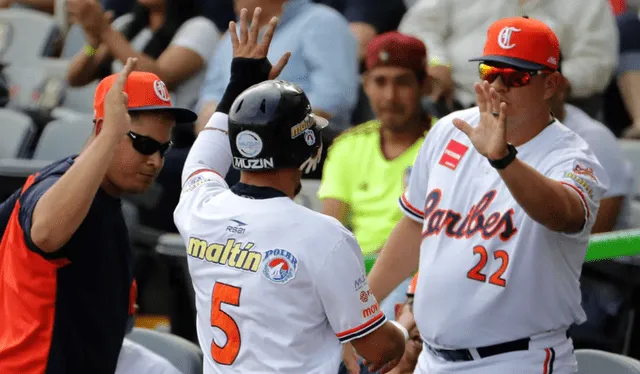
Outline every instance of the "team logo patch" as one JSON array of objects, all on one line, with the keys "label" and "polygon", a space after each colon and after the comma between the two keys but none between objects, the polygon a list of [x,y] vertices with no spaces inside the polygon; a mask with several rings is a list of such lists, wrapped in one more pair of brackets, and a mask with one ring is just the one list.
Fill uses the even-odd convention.
[{"label": "team logo patch", "polygon": [[296,257],[291,253],[283,249],[272,249],[274,250],[269,250],[264,253],[263,266],[263,275],[269,280],[274,283],[285,284],[295,277],[298,261]]},{"label": "team logo patch", "polygon": [[467,151],[468,147],[463,144],[456,141],[452,139],[449,142],[441,157],[439,164],[448,168],[455,170],[464,155]]},{"label": "team logo patch", "polygon": [[170,101],[170,97],[169,92],[164,82],[160,80],[155,80],[153,84],[155,93],[159,99],[166,102]]},{"label": "team logo patch", "polygon": [[263,143],[260,137],[256,133],[246,130],[239,133],[236,138],[236,146],[238,150],[243,156],[247,157],[252,158],[256,156],[262,151],[263,147]]},{"label": "team logo patch", "polygon": [[307,115],[302,121],[295,125],[291,128],[291,139],[294,139],[300,135],[304,133],[306,136],[306,130],[311,128],[315,123],[311,116]]},{"label": "team logo patch", "polygon": [[364,290],[360,292],[360,298],[361,302],[366,303],[369,301],[369,295],[370,291],[364,291]]},{"label": "team logo patch", "polygon": [[582,165],[578,162],[575,162],[573,172],[578,175],[582,175],[591,179],[595,181],[597,181],[597,177],[595,175],[593,168],[586,167]]},{"label": "team logo patch", "polygon": [[304,131],[304,138],[307,145],[311,146],[315,144],[316,140],[316,138],[314,132],[310,129],[308,129]]},{"label": "team logo patch", "polygon": [[190,178],[186,184],[183,189],[186,192],[191,191],[195,189],[199,186],[213,180],[214,179],[207,178],[202,175],[197,175],[191,178]]}]

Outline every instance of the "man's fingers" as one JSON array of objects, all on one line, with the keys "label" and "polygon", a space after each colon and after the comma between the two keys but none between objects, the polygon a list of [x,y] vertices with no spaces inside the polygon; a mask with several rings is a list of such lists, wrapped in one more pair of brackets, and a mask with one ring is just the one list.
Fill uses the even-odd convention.
[{"label": "man's fingers", "polygon": [[498,104],[499,106],[499,113],[500,113],[498,118],[499,126],[500,129],[506,129],[506,116],[507,104],[503,102]]},{"label": "man's fingers", "polygon": [[234,21],[230,21],[229,24],[229,30],[233,51],[236,51],[238,47],[239,43],[236,27],[236,23]]},{"label": "man's fingers", "polygon": [[466,122],[463,120],[456,118],[452,121],[454,125],[454,126],[464,133],[468,136],[470,136],[470,134],[473,128]]},{"label": "man's fingers", "polygon": [[491,101],[491,107],[492,113],[495,112],[499,112],[500,110],[500,99],[499,95],[496,90],[492,87],[490,87],[489,90],[489,97]]},{"label": "man's fingers", "polygon": [[137,62],[137,58],[128,58],[123,68],[119,74],[118,77],[114,83],[114,85],[118,86],[119,87],[119,91],[123,91],[126,81],[131,72],[133,71]]},{"label": "man's fingers", "polygon": [[262,40],[260,46],[260,52],[261,56],[266,57],[268,53],[273,36],[278,23],[278,17],[272,17],[265,32],[262,37]]},{"label": "man's fingers", "polygon": [[272,68],[269,75],[269,79],[271,80],[277,78],[280,74],[288,62],[290,58],[291,54],[290,52],[286,52],[278,61]]},{"label": "man's fingers", "polygon": [[254,11],[251,23],[249,27],[248,36],[248,44],[252,49],[258,42],[258,28],[260,17],[262,10],[260,7],[256,7]]},{"label": "man's fingers", "polygon": [[486,99],[482,88],[481,83],[475,83],[474,87],[476,94],[476,101],[478,105],[480,113],[483,113],[487,111],[487,106],[488,104]]},{"label": "man's fingers", "polygon": [[240,14],[240,44],[241,42],[243,46],[247,43],[248,37],[247,16],[247,12],[248,12],[246,8],[242,8]]}]

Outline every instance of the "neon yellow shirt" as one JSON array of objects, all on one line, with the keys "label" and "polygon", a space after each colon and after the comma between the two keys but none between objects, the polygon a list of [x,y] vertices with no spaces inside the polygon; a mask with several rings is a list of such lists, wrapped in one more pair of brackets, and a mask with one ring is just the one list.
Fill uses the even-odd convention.
[{"label": "neon yellow shirt", "polygon": [[[324,166],[321,185],[318,192],[319,199],[331,198],[344,202],[348,207],[348,222],[344,223],[350,227],[365,254],[371,253],[381,249],[395,225],[402,218],[403,214],[397,204],[397,200],[404,190],[408,177],[408,173],[416,158],[425,137],[419,139],[400,155],[392,160],[387,160],[383,154],[380,145],[380,121],[372,120],[351,129],[336,138],[328,150]],[[432,118],[432,124],[436,122]]]}]

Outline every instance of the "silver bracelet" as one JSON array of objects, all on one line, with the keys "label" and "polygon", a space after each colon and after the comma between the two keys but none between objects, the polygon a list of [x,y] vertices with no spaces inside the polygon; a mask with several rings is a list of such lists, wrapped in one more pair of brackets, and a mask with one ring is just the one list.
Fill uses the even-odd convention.
[{"label": "silver bracelet", "polygon": [[405,339],[405,342],[409,340],[409,334],[407,330],[403,325],[398,322],[394,320],[390,320],[390,322],[396,326],[403,334]]}]

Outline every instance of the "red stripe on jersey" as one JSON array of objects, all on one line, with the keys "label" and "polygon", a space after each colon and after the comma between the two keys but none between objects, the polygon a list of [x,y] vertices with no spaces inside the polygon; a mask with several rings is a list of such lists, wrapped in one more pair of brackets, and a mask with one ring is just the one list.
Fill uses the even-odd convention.
[{"label": "red stripe on jersey", "polygon": [[407,199],[405,194],[402,194],[401,196],[401,200],[403,204],[406,208],[412,212],[421,216],[422,217],[424,217],[424,212],[413,206]]},{"label": "red stripe on jersey", "polygon": [[590,217],[590,209],[587,201],[586,198],[581,190],[575,186],[569,183],[563,182],[559,182],[562,184],[572,188],[574,190],[578,193],[584,204],[587,214],[587,219],[591,218]]},{"label": "red stripe on jersey", "polygon": [[373,318],[362,324],[356,327],[346,331],[336,334],[337,338],[341,338],[347,335],[353,334],[358,332],[358,331],[366,329],[366,328],[382,318],[384,318],[384,314],[381,310],[378,314],[376,314]]}]

